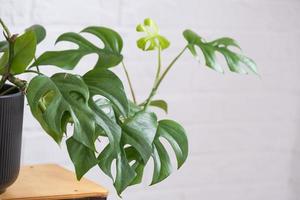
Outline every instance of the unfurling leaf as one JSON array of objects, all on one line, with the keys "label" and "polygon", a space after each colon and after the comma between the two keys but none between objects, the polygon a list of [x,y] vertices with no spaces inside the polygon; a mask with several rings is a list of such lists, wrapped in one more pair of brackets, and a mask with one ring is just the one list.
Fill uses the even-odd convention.
[{"label": "unfurling leaf", "polygon": [[241,54],[233,52],[229,47],[235,47],[240,48],[236,41],[230,38],[222,38],[215,40],[211,42],[205,42],[204,39],[194,32],[190,30],[184,30],[183,34],[188,43],[188,48],[195,57],[199,57],[195,48],[197,46],[202,52],[204,56],[206,65],[211,68],[219,72],[223,73],[224,71],[217,61],[216,56],[217,52],[221,53],[225,58],[230,71],[234,72],[239,73],[245,74],[251,71],[257,74],[257,70],[256,65],[253,60]]},{"label": "unfurling leaf", "polygon": [[159,34],[159,29],[156,23],[152,20],[148,18],[146,19],[145,19],[143,24],[141,24],[137,25],[136,30],[138,32],[143,32],[147,35],[144,37],[140,38],[137,42],[138,49],[139,48],[143,50],[146,51],[154,50],[159,48],[163,50],[169,47],[170,43],[165,37]]},{"label": "unfurling leaf", "polygon": [[122,39],[118,33],[108,28],[102,27],[87,27],[82,32],[91,34],[99,38],[104,44],[104,49],[96,46],[79,34],[71,32],[62,34],[57,40],[56,42],[66,41],[71,42],[77,45],[78,47],[77,49],[73,49],[60,51],[51,51],[43,53],[36,61],[32,66],[41,65],[53,65],[64,69],[71,70],[75,68],[75,67],[83,57],[89,54],[96,53],[98,56],[98,60],[94,67],[95,68],[108,68],[113,67],[117,65],[122,61],[123,57],[121,53],[123,45]]}]

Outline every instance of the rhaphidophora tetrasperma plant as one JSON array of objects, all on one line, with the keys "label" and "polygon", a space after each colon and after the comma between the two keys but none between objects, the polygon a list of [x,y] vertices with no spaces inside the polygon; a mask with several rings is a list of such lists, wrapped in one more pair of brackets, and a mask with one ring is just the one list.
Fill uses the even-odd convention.
[{"label": "rhaphidophora tetrasperma plant", "polygon": [[[177,168],[181,167],[187,158],[188,154],[188,141],[184,128],[175,121],[167,119],[158,120],[156,114],[148,108],[155,106],[167,111],[167,103],[163,100],[154,99],[157,90],[167,74],[184,52],[188,49],[196,58],[201,51],[205,61],[205,65],[219,72],[224,72],[216,59],[216,54],[220,53],[224,56],[230,71],[245,74],[249,72],[257,73],[255,63],[249,58],[232,50],[231,47],[241,49],[236,41],[227,37],[208,42],[191,30],[186,30],[182,33],[187,44],[165,69],[161,65],[161,52],[169,47],[170,43],[164,36],[160,35],[157,25],[150,19],[146,19],[136,27],[137,31],[143,33],[143,37],[137,40],[137,47],[144,51],[158,51],[158,65],[153,87],[147,99],[141,102],[137,103],[128,74],[123,61],[122,50],[123,44],[122,39],[118,33],[109,28],[92,26],[84,29],[79,33],[70,32],[60,35],[56,42],[70,42],[76,44],[78,48],[59,51],[47,51],[37,58],[35,58],[36,45],[45,38],[46,32],[42,26],[34,25],[24,31],[21,35],[11,34],[1,19],[0,21],[4,31],[5,41],[0,42],[0,52],[2,56],[0,60],[0,73],[2,77],[0,85],[1,95],[5,95],[8,91],[1,89],[7,80],[25,93],[32,113],[46,132],[59,144],[65,137],[69,155],[75,167],[78,180],[94,166],[98,165],[105,174],[112,178],[115,187],[119,195],[129,186],[142,182],[143,171],[149,159],[153,159],[154,170],[151,184],[156,184],[169,176],[172,168],[169,155],[160,138],[166,139],[174,150],[177,160]],[[82,58],[89,54],[98,54],[98,59],[95,65],[90,67],[86,74],[82,76],[64,72],[55,74],[50,77],[42,73],[42,65],[52,65],[65,70],[73,70]],[[132,100],[127,99],[122,82],[110,69],[120,64],[123,67],[131,90]],[[83,37],[81,33],[91,34],[99,38],[104,44],[103,49]],[[107,137],[109,142],[101,152],[96,151],[95,143],[102,137]],[[33,73],[37,74],[28,82],[16,77],[23,73]],[[73,133],[67,133],[66,129],[70,123],[73,127]],[[115,160],[115,170],[112,170],[112,165]]]}]

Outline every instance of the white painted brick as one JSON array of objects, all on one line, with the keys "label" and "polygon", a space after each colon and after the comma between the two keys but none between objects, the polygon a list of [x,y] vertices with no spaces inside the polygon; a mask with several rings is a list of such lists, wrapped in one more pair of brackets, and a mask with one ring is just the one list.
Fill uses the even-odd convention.
[{"label": "white painted brick", "polygon": [[230,184],[210,185],[204,185],[200,187],[190,190],[185,191],[185,199],[191,199],[195,198],[200,199],[219,200],[220,198],[228,200],[264,200],[268,199],[277,200],[282,200],[289,199],[290,193],[289,189],[287,184],[279,183],[262,183],[260,184],[247,184],[243,185],[239,184],[232,185]]},{"label": "white painted brick", "polygon": [[[11,26],[18,25],[27,24],[30,17],[30,10],[31,0],[21,0],[23,1],[15,0],[0,0],[0,16],[7,25]],[[2,38],[2,33],[1,36]]]},{"label": "white painted brick", "polygon": [[285,123],[232,123],[230,124],[226,123],[216,124],[218,123],[208,124],[202,124],[188,125],[185,127],[189,138],[190,150],[190,154],[194,155],[206,153],[222,152],[226,152],[229,154],[235,152],[276,152],[280,153],[283,152],[288,153],[295,148],[299,149],[295,143],[296,140],[297,142],[298,128],[294,123],[287,122]]},{"label": "white painted brick", "polygon": [[128,0],[123,0],[122,15],[122,24],[127,25],[131,25],[141,21],[147,17],[151,17],[155,19],[162,25],[167,26],[180,28],[185,27],[200,27],[203,29],[234,29],[252,31],[262,30],[265,31],[271,30],[280,31],[294,30],[292,27],[299,27],[298,12],[300,5],[298,1],[291,1],[287,3],[284,1],[245,1],[241,0],[237,1],[223,1],[213,0],[209,1],[201,0],[194,1],[170,0],[154,1],[142,0],[137,2]]},{"label": "white painted brick", "polygon": [[47,1],[33,0],[32,20],[36,23],[48,24],[53,25],[71,25],[78,24],[82,25],[93,24],[97,25],[104,24],[110,24],[112,23],[117,24],[119,20],[118,12],[119,10],[119,0],[104,1],[94,0],[90,0],[86,2],[79,0],[65,0],[67,1],[51,0]]}]

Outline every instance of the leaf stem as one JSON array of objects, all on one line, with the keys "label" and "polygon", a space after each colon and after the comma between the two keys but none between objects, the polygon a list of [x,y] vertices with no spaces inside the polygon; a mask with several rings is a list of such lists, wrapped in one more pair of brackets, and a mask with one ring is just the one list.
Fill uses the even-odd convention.
[{"label": "leaf stem", "polygon": [[0,83],[0,91],[5,84],[5,83],[8,78],[10,72],[10,68],[13,60],[14,50],[14,43],[16,36],[16,35],[11,36],[11,34],[9,30],[5,24],[0,17],[0,23],[4,30],[4,31],[6,34],[5,36],[7,41],[9,45],[9,56],[7,65],[5,66],[6,68],[5,72],[2,77]]},{"label": "leaf stem", "polygon": [[179,58],[180,58],[187,48],[187,46],[185,46],[183,50],[174,58],[162,74],[155,84],[151,91],[149,96],[148,97],[145,102],[144,110],[146,110],[150,103],[150,102],[155,94],[161,83],[170,70]]},{"label": "leaf stem", "polygon": [[128,84],[130,88],[131,93],[133,101],[135,104],[137,103],[135,95],[132,84],[130,79],[129,74],[127,70],[123,61],[122,62],[122,66],[126,76],[128,83]]},{"label": "leaf stem", "polygon": [[31,70],[26,70],[22,73],[34,73],[40,75],[45,75],[39,71]]},{"label": "leaf stem", "polygon": [[156,84],[156,83],[158,80],[160,75],[161,67],[161,49],[159,46],[158,51],[158,64],[157,71],[154,84]]},{"label": "leaf stem", "polygon": [[0,23],[3,28],[4,32],[6,33],[6,37],[9,38],[11,37],[11,34],[9,30],[1,18],[0,19]]}]

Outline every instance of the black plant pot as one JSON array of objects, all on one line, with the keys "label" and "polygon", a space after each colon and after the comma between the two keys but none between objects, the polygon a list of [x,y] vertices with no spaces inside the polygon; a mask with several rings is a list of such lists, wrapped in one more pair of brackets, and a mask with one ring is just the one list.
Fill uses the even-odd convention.
[{"label": "black plant pot", "polygon": [[[18,89],[14,89],[4,96],[0,96],[0,194],[4,192],[7,187],[14,183],[18,176],[20,167],[21,144],[22,140],[23,111],[24,103],[24,95]],[[13,87],[9,85],[5,85],[3,89],[0,92],[0,93],[7,89]]]}]

